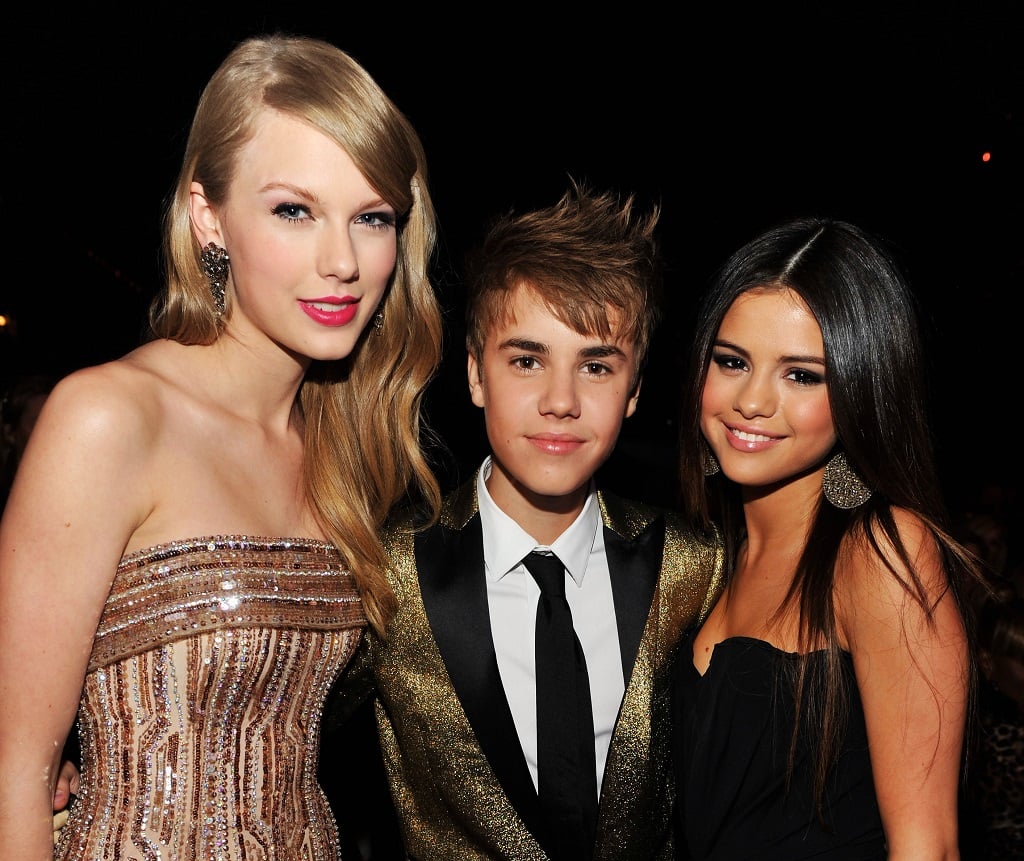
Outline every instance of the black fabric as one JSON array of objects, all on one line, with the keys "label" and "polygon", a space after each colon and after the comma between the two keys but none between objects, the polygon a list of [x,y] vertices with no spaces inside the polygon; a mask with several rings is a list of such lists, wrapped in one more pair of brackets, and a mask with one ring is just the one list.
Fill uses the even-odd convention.
[{"label": "black fabric", "polygon": [[415,540],[416,563],[423,604],[436,643],[461,706],[473,730],[482,751],[513,807],[539,843],[547,828],[546,823],[500,677],[490,624],[484,572],[483,541],[480,518],[478,512],[459,530],[441,526],[418,533]]},{"label": "black fabric", "polygon": [[611,582],[622,664],[623,680],[628,688],[642,637],[654,598],[661,566],[665,537],[665,518],[659,515],[645,526],[642,532],[634,538],[626,539],[607,526],[603,527],[605,549]]},{"label": "black fabric", "polygon": [[[689,861],[884,861],[888,854],[874,787],[864,715],[850,655],[844,652],[841,663],[849,692],[846,730],[839,756],[825,786],[822,816],[818,815],[812,777],[817,756],[816,743],[821,727],[807,712],[802,716],[792,777],[788,778],[788,760],[796,714],[785,665],[801,660],[798,655],[780,651],[765,641],[736,636],[717,643],[704,677],[693,666],[693,633],[684,640],[676,667],[674,758],[677,778],[677,857]],[[811,652],[807,657],[809,677],[819,680],[824,670],[825,652]],[[817,687],[809,696],[821,696]]]},{"label": "black fabric", "polygon": [[554,555],[533,552],[523,561],[541,589],[536,622],[536,673],[539,795],[549,826],[544,848],[554,861],[574,861],[591,857],[597,819],[597,796],[593,717],[585,655],[573,628],[571,612],[565,596],[565,568]]}]

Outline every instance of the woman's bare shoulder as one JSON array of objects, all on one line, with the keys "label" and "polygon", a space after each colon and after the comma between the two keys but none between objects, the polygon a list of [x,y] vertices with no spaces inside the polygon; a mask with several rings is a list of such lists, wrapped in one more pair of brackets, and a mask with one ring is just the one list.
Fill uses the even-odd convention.
[{"label": "woman's bare shoulder", "polygon": [[948,591],[948,578],[935,535],[925,520],[915,513],[905,509],[893,508],[891,513],[904,553],[900,553],[896,545],[877,523],[869,526],[870,533],[848,537],[842,550],[836,583],[837,589],[837,607],[842,625],[851,634],[856,629],[882,624],[905,625],[910,617],[929,616],[931,609]]},{"label": "woman's bare shoulder", "polygon": [[143,346],[119,359],[73,371],[59,381],[44,404],[36,428],[44,435],[55,432],[74,437],[81,442],[93,437],[142,443],[152,434],[158,432],[167,392],[171,385],[167,372],[170,358],[159,341]]}]

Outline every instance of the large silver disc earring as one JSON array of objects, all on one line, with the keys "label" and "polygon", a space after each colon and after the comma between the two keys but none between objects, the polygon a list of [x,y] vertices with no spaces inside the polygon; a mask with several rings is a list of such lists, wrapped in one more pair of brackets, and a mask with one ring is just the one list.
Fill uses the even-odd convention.
[{"label": "large silver disc earring", "polygon": [[855,508],[864,503],[871,497],[872,491],[849,464],[844,452],[837,452],[827,464],[822,478],[823,493],[828,502],[837,508],[846,510]]},{"label": "large silver disc earring", "polygon": [[720,470],[720,465],[714,455],[705,439],[701,438],[700,455],[703,474],[708,477],[718,474]]},{"label": "large silver disc earring", "polygon": [[225,249],[213,242],[209,242],[202,250],[201,255],[202,268],[208,279],[217,317],[221,317],[225,310],[225,289],[229,268],[230,259]]}]

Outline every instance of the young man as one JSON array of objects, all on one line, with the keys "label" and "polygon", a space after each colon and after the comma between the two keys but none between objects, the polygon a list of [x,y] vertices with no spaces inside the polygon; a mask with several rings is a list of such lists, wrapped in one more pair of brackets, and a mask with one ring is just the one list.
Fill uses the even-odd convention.
[{"label": "young man", "polygon": [[[497,220],[470,263],[467,315],[468,379],[472,402],[482,408],[491,451],[474,478],[447,497],[440,521],[425,528],[411,516],[392,524],[384,534],[393,564],[389,575],[399,604],[383,638],[369,637],[346,677],[333,726],[363,693],[375,688],[377,721],[385,765],[408,856],[417,859],[670,859],[670,810],[673,798],[669,759],[669,677],[677,643],[684,628],[704,618],[721,583],[720,546],[697,538],[676,515],[600,492],[593,476],[613,451],[623,421],[636,410],[645,356],[658,316],[659,263],[654,233],[659,211],[640,215],[633,202],[575,186],[553,207]],[[552,682],[545,644],[564,636],[544,627],[570,615],[580,656]],[[553,561],[566,598],[545,595],[523,561],[536,549]]]}]

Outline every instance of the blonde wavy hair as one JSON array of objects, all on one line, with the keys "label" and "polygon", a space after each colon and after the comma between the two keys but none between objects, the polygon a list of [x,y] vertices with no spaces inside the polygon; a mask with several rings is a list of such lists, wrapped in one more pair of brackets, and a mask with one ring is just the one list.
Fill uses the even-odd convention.
[{"label": "blonde wavy hair", "polygon": [[[225,201],[240,150],[252,137],[258,112],[267,106],[312,125],[342,146],[374,189],[398,212],[397,264],[381,307],[386,321],[379,334],[364,335],[348,358],[332,362],[313,362],[298,395],[305,428],[304,485],[320,527],[345,556],[360,590],[367,618],[380,633],[396,603],[383,572],[388,562],[377,533],[393,506],[414,498],[424,503],[435,518],[441,492],[420,443],[427,431],[420,416],[424,390],[439,366],[442,344],[442,314],[428,274],[437,236],[436,217],[427,187],[425,154],[416,131],[363,67],[336,46],[310,37],[275,34],[247,39],[236,46],[218,68],[201,95],[188,138],[183,165],[164,217],[165,286],[149,311],[152,334],[187,344],[210,344],[218,338],[219,327],[189,214],[190,183],[201,182],[207,198],[217,205]],[[223,317],[231,315],[230,296]]]}]

